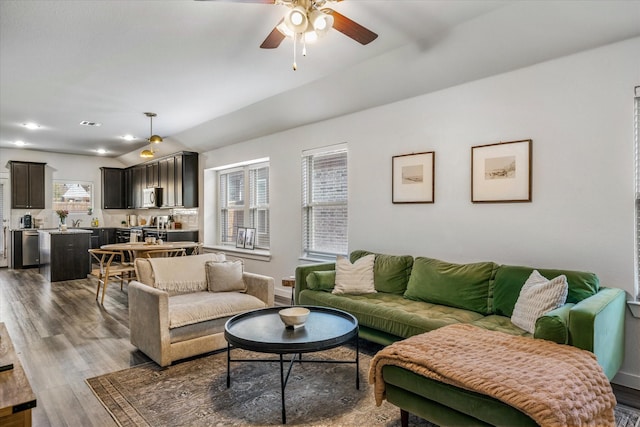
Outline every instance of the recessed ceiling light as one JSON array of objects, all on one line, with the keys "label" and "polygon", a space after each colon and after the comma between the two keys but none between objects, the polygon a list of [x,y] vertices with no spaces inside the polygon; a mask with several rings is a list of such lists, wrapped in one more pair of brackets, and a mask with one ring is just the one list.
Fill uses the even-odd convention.
[{"label": "recessed ceiling light", "polygon": [[127,134],[127,135],[122,136],[121,138],[127,141],[132,141],[138,138],[135,137],[135,136]]},{"label": "recessed ceiling light", "polygon": [[102,154],[106,154],[107,152],[107,150],[102,148],[95,150],[98,152],[96,153]]},{"label": "recessed ceiling light", "polygon": [[23,123],[23,126],[27,128],[28,129],[34,130],[35,129],[39,129],[40,127],[41,126],[36,123],[30,122],[26,122],[28,123]]},{"label": "recessed ceiling light", "polygon": [[18,140],[13,143],[17,146],[24,146],[27,144],[24,141]]},{"label": "recessed ceiling light", "polygon": [[86,126],[98,127],[102,125],[102,123],[89,121],[81,121],[79,125]]}]

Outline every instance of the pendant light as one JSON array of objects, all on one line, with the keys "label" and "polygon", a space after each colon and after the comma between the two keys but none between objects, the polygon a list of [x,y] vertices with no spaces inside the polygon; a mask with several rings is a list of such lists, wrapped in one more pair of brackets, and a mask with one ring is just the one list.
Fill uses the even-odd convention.
[{"label": "pendant light", "polygon": [[152,112],[146,112],[144,113],[150,120],[150,137],[148,138],[149,144],[149,149],[144,149],[139,155],[144,158],[153,158],[155,152],[152,147],[152,144],[158,144],[164,140],[158,135],[153,135],[153,123],[152,125],[153,117],[157,117],[157,114]]}]

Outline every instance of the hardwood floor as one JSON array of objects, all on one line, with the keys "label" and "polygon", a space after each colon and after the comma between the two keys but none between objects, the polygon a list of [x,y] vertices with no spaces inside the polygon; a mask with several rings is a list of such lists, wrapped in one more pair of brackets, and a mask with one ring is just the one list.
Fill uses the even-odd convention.
[{"label": "hardwood floor", "polygon": [[37,398],[37,406],[33,411],[33,426],[117,426],[111,417],[98,401],[85,383],[85,379],[150,361],[147,357],[129,343],[128,314],[126,286],[122,292],[117,284],[109,286],[103,307],[95,301],[96,279],[77,280],[49,283],[38,273],[38,269],[15,270],[0,268],[0,322],[4,322]]},{"label": "hardwood floor", "polygon": [[[90,279],[48,283],[37,269],[15,270],[0,267],[0,322],[4,322],[37,398],[37,406],[33,411],[33,426],[117,426],[85,383],[85,379],[150,361],[146,356],[137,350],[129,342],[127,285],[122,292],[117,284],[109,285],[103,307],[95,300],[96,280]],[[638,390],[613,387],[619,402],[637,407]],[[288,305],[290,301],[277,301]]]}]

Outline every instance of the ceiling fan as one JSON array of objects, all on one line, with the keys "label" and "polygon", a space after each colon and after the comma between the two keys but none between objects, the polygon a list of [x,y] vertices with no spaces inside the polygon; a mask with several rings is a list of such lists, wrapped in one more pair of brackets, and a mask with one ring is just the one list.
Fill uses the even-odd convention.
[{"label": "ceiling fan", "polygon": [[333,28],[363,45],[369,44],[379,36],[368,29],[327,6],[329,4],[339,2],[343,0],[207,0],[211,1],[222,1],[242,3],[255,3],[281,5],[290,7],[284,16],[262,43],[260,47],[266,49],[277,48],[286,37],[291,37],[295,40],[299,37],[303,42],[312,41],[316,38],[325,34]]}]

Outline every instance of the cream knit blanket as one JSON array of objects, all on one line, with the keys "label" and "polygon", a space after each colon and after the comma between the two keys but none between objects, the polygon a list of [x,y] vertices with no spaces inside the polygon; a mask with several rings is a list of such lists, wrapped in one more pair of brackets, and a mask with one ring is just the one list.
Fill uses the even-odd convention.
[{"label": "cream knit blanket", "polygon": [[614,411],[616,401],[609,383],[593,353],[571,346],[558,344],[544,340],[510,335],[465,324],[458,324],[444,327],[394,343],[378,352],[371,362],[369,373],[369,381],[374,384],[376,404],[380,405],[384,399],[385,385],[382,376],[382,366],[393,365],[405,368],[418,374],[458,387],[488,395],[520,410],[542,426],[615,426]]}]

